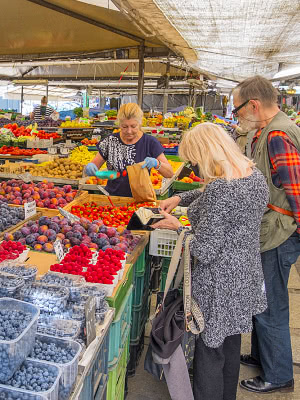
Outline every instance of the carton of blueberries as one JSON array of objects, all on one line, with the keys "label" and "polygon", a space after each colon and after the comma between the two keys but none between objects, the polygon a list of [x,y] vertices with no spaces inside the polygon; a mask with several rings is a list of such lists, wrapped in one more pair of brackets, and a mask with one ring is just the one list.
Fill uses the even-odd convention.
[{"label": "carton of blueberries", "polygon": [[0,297],[14,297],[17,292],[24,286],[25,282],[23,278],[15,275],[13,275],[3,272],[0,269]]},{"label": "carton of blueberries", "polygon": [[26,391],[19,389],[0,385],[0,400],[46,400],[47,398],[43,395],[27,393]]},{"label": "carton of blueberries", "polygon": [[37,332],[44,335],[49,335],[69,339],[75,339],[79,336],[81,328],[81,323],[78,321],[63,319],[61,319],[47,315],[41,315],[39,319],[38,318]]},{"label": "carton of blueberries", "polygon": [[[58,398],[59,382],[62,372],[59,366],[45,362],[34,360],[27,358],[20,367],[14,374],[11,379],[6,382],[6,386],[14,388],[19,388],[29,394],[36,394],[45,396],[49,400],[57,400]],[[23,395],[20,399],[24,399]]]},{"label": "carton of blueberries", "polygon": [[15,275],[24,279],[25,283],[33,282],[35,281],[38,269],[36,266],[22,263],[17,263],[13,261],[5,261],[0,264],[0,272],[3,272],[8,273],[12,275]]},{"label": "carton of blueberries", "polygon": [[50,285],[54,285],[64,287],[68,287],[70,294],[69,300],[75,302],[80,300],[81,294],[81,290],[84,284],[85,284],[85,280],[83,276],[75,275],[65,274],[57,272],[48,272],[41,277],[40,282],[45,283]]},{"label": "carton of blueberries", "polygon": [[72,340],[67,340],[50,336],[37,334],[34,347],[29,358],[44,361],[57,365],[61,368],[62,372],[59,384],[59,399],[64,400],[68,399],[76,381],[78,370],[78,362],[81,351],[81,346],[79,343]]},{"label": "carton of blueberries", "polygon": [[5,383],[11,378],[32,350],[34,344],[37,327],[37,321],[39,317],[39,311],[38,307],[24,302],[9,298],[1,298],[0,301],[0,383]]},{"label": "carton of blueberries", "polygon": [[20,291],[20,296],[22,300],[36,305],[40,308],[41,311],[54,314],[59,312],[63,312],[66,306],[69,295],[69,290],[66,288],[35,282],[31,284],[24,286]]}]

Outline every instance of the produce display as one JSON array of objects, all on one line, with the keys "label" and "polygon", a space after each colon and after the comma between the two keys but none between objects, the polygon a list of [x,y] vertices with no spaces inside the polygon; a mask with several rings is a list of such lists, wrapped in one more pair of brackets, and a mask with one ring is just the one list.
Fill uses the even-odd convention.
[{"label": "produce display", "polygon": [[49,343],[41,340],[41,337],[37,337],[35,341],[34,347],[30,355],[31,358],[55,363],[62,364],[70,362],[76,356],[76,351],[69,346],[61,346],[57,345],[53,342]]},{"label": "produce display", "polygon": [[34,266],[26,264],[18,264],[11,262],[6,262],[1,265],[0,266],[0,273],[3,272],[23,278],[25,282],[31,282],[35,281],[36,275],[38,270],[36,266]]},{"label": "produce display", "polygon": [[33,284],[27,285],[22,288],[20,292],[20,296],[23,301],[31,303],[39,307],[41,311],[49,313],[57,313],[62,311],[65,309],[69,295],[69,290],[66,288],[34,282]]},{"label": "produce display", "polygon": [[0,154],[4,155],[21,156],[31,157],[31,156],[39,154],[47,154],[47,152],[46,150],[36,149],[24,149],[17,147],[7,146],[5,145],[0,148]]},{"label": "produce display", "polygon": [[74,120],[72,121],[66,121],[61,123],[60,127],[63,128],[86,128],[91,126],[90,121],[86,120],[86,121],[79,120]]},{"label": "produce display", "polygon": [[[152,168],[150,174],[150,179],[155,190],[156,189],[160,189],[162,185],[163,176],[154,168]],[[178,162],[170,160],[168,160],[172,167],[174,173],[179,169],[182,164],[182,162]]]},{"label": "produce display", "polygon": [[15,137],[26,136],[31,136],[31,129],[23,126],[20,126],[19,128],[18,124],[14,123],[15,124],[8,124],[3,127],[7,129],[8,129],[12,132]]},{"label": "produce display", "polygon": [[49,162],[43,164],[45,165],[30,166],[28,170],[34,176],[39,176],[59,178],[70,179],[74,180],[78,179],[82,177],[83,167],[80,163],[64,158]]},{"label": "produce display", "polygon": [[70,160],[74,162],[79,163],[85,166],[87,164],[92,161],[96,154],[97,154],[96,150],[95,152],[89,151],[87,147],[85,146],[81,146],[77,147],[73,150],[72,151],[70,156]]},{"label": "produce display", "polygon": [[5,274],[0,273],[0,297],[12,297],[18,289],[22,287],[25,283],[23,279],[22,278],[7,274],[3,273]]},{"label": "produce display", "polygon": [[81,143],[86,146],[97,146],[95,145],[99,142],[98,141],[97,139],[88,139],[86,138],[82,140]]},{"label": "produce display", "polygon": [[189,183],[197,182],[201,182],[201,178],[197,177],[194,173],[195,172],[191,172],[189,176],[187,177],[185,177],[179,180],[182,182]]},{"label": "produce display", "polygon": [[[97,249],[115,248],[113,249],[129,252],[134,248],[140,238],[133,235],[122,226],[117,228],[104,226],[104,221],[99,220],[92,223],[87,219],[83,218],[78,222],[69,222],[67,218],[54,217],[50,218],[43,216],[39,220],[33,221],[29,221],[22,226],[22,228],[13,233],[6,234],[4,238],[7,242],[3,242],[2,247],[4,249],[9,246],[12,248],[23,249],[25,244],[36,251],[42,251],[52,253],[54,252],[53,244],[57,238],[61,240],[63,246],[66,251],[71,247],[83,244],[92,249],[99,250]],[[14,255],[5,253],[5,258],[1,261],[1,245],[0,248],[0,262]],[[12,242],[12,240],[20,242]]]},{"label": "produce display", "polygon": [[90,177],[86,179],[86,184],[97,185],[105,186],[107,185],[107,181],[109,180],[105,179],[102,179],[95,177]]},{"label": "produce display", "polygon": [[[91,221],[101,220],[104,225],[116,228],[118,232],[122,233],[127,225],[134,212],[141,207],[149,207],[153,204],[147,202],[143,203],[132,203],[128,205],[124,206],[117,207],[107,206],[99,206],[94,202],[88,202],[81,205],[74,205],[71,209],[71,213],[79,217],[83,217]],[[101,228],[102,230],[105,228]]]},{"label": "produce display", "polygon": [[0,200],[0,232],[2,232],[24,220],[25,216],[25,213],[23,208],[19,208],[9,207],[4,201]]},{"label": "produce display", "polygon": [[[5,181],[0,183],[0,230],[2,222],[1,213],[7,213],[7,207],[3,203],[19,205],[27,203],[27,202],[36,201],[37,207],[55,209],[59,207],[63,207],[72,201],[78,192],[69,185],[65,185],[62,187],[55,186],[54,183],[45,180],[39,183],[25,183],[21,180],[11,179],[13,180]],[[12,221],[12,217],[18,216],[19,218],[24,219],[24,210],[20,207],[15,209],[9,209],[9,214],[4,216],[7,218],[6,225],[11,220],[11,225],[16,224],[15,217]],[[7,229],[4,221],[2,226]],[[1,210],[3,207],[3,212]]]},{"label": "produce display", "polygon": [[37,363],[33,361],[25,361],[22,365],[19,370],[16,371],[12,378],[7,381],[6,385],[18,388],[25,389],[29,391],[38,392],[45,392],[52,388],[58,377],[59,369],[49,364]]},{"label": "produce display", "polygon": [[39,130],[41,131],[35,132],[33,134],[34,136],[40,139],[52,139],[50,138],[56,139],[60,139],[61,137],[62,136],[57,133],[59,132],[55,132],[47,133],[43,130]]},{"label": "produce display", "polygon": [[9,240],[10,235],[8,233],[5,237],[5,241],[3,241],[0,245],[0,262],[2,262],[6,260],[15,260],[26,250],[26,246],[22,243],[17,241],[13,241]]}]

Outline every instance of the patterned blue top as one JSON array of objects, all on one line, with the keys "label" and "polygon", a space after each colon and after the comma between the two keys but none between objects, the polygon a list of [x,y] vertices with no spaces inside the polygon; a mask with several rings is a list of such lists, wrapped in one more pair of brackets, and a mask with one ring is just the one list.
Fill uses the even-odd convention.
[{"label": "patterned blue top", "polygon": [[203,193],[198,189],[180,194],[181,200],[179,205],[188,206],[188,216],[194,236],[190,243],[191,255],[195,257],[195,264],[192,270],[192,294],[204,315],[205,328],[201,335],[204,342],[208,347],[218,348],[228,336],[252,331],[252,316],[263,312],[267,306],[260,252],[260,224],[269,196],[268,188],[262,173],[255,167],[253,173],[248,177],[229,181],[222,179],[218,179],[207,185]]},{"label": "patterned blue top", "polygon": [[132,197],[128,176],[122,176],[122,173],[128,165],[132,165],[143,161],[147,157],[151,157],[156,158],[165,151],[164,149],[158,140],[150,135],[145,134],[134,144],[127,145],[121,140],[119,132],[109,136],[97,144],[98,151],[107,163],[107,169],[112,170],[119,171],[121,174],[120,178],[108,182],[106,189],[110,195]]}]

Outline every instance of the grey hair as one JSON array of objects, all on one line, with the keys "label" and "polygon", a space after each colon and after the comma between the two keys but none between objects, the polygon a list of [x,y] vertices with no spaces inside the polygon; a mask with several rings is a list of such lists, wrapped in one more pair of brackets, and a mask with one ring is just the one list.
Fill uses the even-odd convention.
[{"label": "grey hair", "polygon": [[261,76],[258,75],[253,77],[248,78],[240,83],[234,88],[233,92],[238,91],[239,98],[242,103],[248,100],[255,99],[260,100],[264,105],[269,106],[277,104],[277,98],[279,93],[269,80]]}]

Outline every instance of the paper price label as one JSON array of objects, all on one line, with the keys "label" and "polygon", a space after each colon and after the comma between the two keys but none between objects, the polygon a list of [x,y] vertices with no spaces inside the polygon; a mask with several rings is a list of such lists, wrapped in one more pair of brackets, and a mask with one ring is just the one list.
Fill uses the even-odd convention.
[{"label": "paper price label", "polygon": [[56,255],[59,262],[61,262],[61,261],[64,257],[64,252],[61,241],[60,240],[56,240],[53,245],[54,246],[54,250]]},{"label": "paper price label", "polygon": [[25,216],[25,219],[29,218],[36,214],[36,202],[34,201],[26,203],[24,205]]},{"label": "paper price label", "polygon": [[95,300],[93,297],[89,296],[88,300],[85,305],[86,328],[87,346],[88,347],[92,341],[96,338],[96,331],[95,310]]},{"label": "paper price label", "polygon": [[95,264],[96,264],[98,257],[98,252],[94,251],[92,254],[92,263]]},{"label": "paper price label", "polygon": [[26,172],[27,173],[20,174],[19,173],[18,178],[22,180],[26,183],[32,182],[32,180],[33,176],[30,173]]}]

